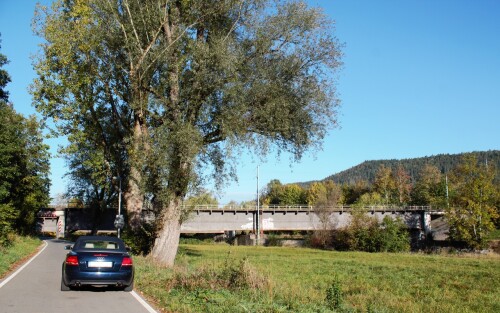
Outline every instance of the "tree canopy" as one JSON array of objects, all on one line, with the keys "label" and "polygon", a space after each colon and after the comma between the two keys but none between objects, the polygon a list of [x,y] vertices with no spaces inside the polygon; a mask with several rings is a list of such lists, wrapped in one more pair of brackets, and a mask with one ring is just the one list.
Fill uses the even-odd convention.
[{"label": "tree canopy", "polygon": [[0,54],[0,191],[0,246],[4,245],[9,243],[8,234],[14,232],[25,234],[34,233],[36,224],[36,214],[40,208],[47,205],[49,201],[49,192],[50,182],[48,178],[49,168],[49,157],[48,146],[43,143],[43,137],[40,130],[40,125],[34,116],[27,118],[16,112],[8,101],[8,93],[5,88],[11,77],[2,67],[8,62],[6,55]]},{"label": "tree canopy", "polygon": [[[38,75],[32,89],[38,111],[55,122],[58,134],[68,135],[71,148],[89,147],[100,156],[84,156],[76,164],[94,169],[101,173],[101,181],[109,180],[110,175],[119,175],[125,183],[124,195],[131,228],[137,228],[140,223],[140,212],[145,204],[152,205],[158,213],[157,236],[151,255],[162,262],[172,265],[177,247],[181,217],[180,206],[189,189],[203,179],[208,167],[219,184],[233,175],[238,149],[248,149],[259,155],[265,155],[273,146],[279,151],[288,151],[298,160],[307,149],[319,147],[326,132],[337,124],[337,107],[339,103],[335,93],[335,75],[341,64],[341,46],[333,34],[333,24],[320,10],[308,7],[303,1],[237,0],[222,1],[172,0],[90,0],[86,1],[57,1],[50,9],[40,7],[35,17],[36,32],[46,40],[36,64]],[[96,178],[89,177],[87,185]]]}]

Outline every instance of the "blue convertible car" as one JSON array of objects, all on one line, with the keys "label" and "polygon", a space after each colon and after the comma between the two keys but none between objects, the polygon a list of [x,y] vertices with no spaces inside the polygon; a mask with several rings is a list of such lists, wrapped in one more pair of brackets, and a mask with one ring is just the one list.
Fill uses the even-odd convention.
[{"label": "blue convertible car", "polygon": [[67,246],[64,248],[70,250],[62,266],[61,291],[68,291],[72,287],[79,287],[85,285],[105,285],[110,286],[123,287],[125,291],[129,291],[133,290],[134,274],[133,261],[122,240],[116,237],[94,236],[82,236],[75,242],[74,246]]}]

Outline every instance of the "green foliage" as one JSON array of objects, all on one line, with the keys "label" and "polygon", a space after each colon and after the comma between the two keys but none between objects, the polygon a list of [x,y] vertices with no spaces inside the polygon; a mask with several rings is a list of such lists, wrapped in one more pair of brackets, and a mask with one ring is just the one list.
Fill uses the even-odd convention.
[{"label": "green foliage", "polygon": [[318,207],[331,207],[336,206],[343,203],[343,199],[342,190],[340,186],[336,184],[332,181],[325,181],[321,182],[315,182],[310,185],[306,190],[306,200],[308,205],[312,205]]},{"label": "green foliage", "polygon": [[122,238],[127,245],[129,246],[134,254],[138,254],[147,255],[151,250],[154,244],[155,237],[154,226],[153,224],[143,223],[140,228],[136,229],[132,229],[129,227],[124,228],[122,234]]},{"label": "green foliage", "polygon": [[[341,172],[327,177],[325,180],[332,180],[336,183],[343,185],[352,185],[359,181],[365,181],[369,184],[373,184],[375,180],[377,172],[381,165],[394,170],[400,165],[406,170],[411,178],[413,183],[419,180],[423,172],[424,166],[432,166],[438,169],[440,173],[444,174],[448,173],[460,163],[463,153],[461,154],[441,154],[427,157],[397,160],[379,160],[367,161]],[[490,151],[473,152],[477,157],[478,160],[484,160],[488,159],[489,164],[497,166],[495,167],[500,169],[500,150],[492,150]],[[500,172],[495,175],[495,182],[500,184]]]},{"label": "green foliage", "polygon": [[378,222],[376,218],[369,215],[361,211],[353,214],[350,224],[342,229],[332,230],[332,241],[328,244],[338,250],[362,251],[371,252],[405,252],[410,250],[410,239],[406,224],[400,219],[395,220],[388,216],[385,216],[382,222]]},{"label": "green foliage", "polygon": [[49,169],[49,159],[48,146],[44,144],[39,124],[35,117],[26,118],[16,112],[8,102],[8,92],[4,91],[4,87],[10,80],[8,74],[1,67],[7,63],[6,57],[0,53],[0,177],[0,246],[8,243],[8,233],[13,232],[28,234],[35,232],[36,212],[48,203],[49,181],[48,177]]},{"label": "green foliage", "polygon": [[281,191],[283,187],[283,186],[279,180],[275,179],[270,181],[267,185],[265,190],[263,193],[262,198],[263,196],[262,202],[263,204],[274,205],[278,205],[281,201]]},{"label": "green foliage", "polygon": [[429,164],[427,164],[421,169],[420,177],[415,184],[411,194],[411,203],[414,205],[430,205],[434,207],[446,207],[446,182],[441,173],[437,167]]},{"label": "green foliage", "polygon": [[184,205],[187,206],[193,207],[199,205],[213,205],[217,206],[218,205],[218,201],[217,200],[210,192],[203,190],[191,196],[190,196],[184,201]]},{"label": "green foliage", "polygon": [[373,189],[377,192],[382,196],[383,202],[386,205],[394,203],[394,195],[396,187],[396,182],[393,173],[391,169],[382,164],[377,171],[375,179]]},{"label": "green foliage", "polygon": [[270,233],[272,234],[268,234],[266,240],[266,245],[269,246],[281,246],[282,244],[282,240],[279,235],[278,235],[274,233]]},{"label": "green foliage", "polygon": [[450,237],[455,240],[463,241],[469,246],[473,248],[482,248],[486,244],[485,237],[491,231],[495,229],[494,221],[498,216],[498,209],[496,206],[499,197],[498,188],[494,183],[496,170],[494,165],[488,165],[478,161],[476,156],[472,154],[466,154],[463,158],[461,163],[453,172],[450,178],[452,187],[450,207],[446,209],[446,214],[450,227]]},{"label": "green foliage", "polygon": [[383,205],[386,203],[385,202],[380,194],[376,192],[371,192],[367,193],[364,193],[360,195],[353,205],[353,207],[357,207],[361,208],[369,206],[378,206]]},{"label": "green foliage", "polygon": [[363,194],[371,192],[371,189],[367,182],[363,180],[359,180],[361,181],[357,181],[350,185],[346,184],[342,185],[342,192],[344,200],[344,204],[349,205],[355,204],[358,200]]},{"label": "green foliage", "polygon": [[[9,63],[9,62],[6,56],[0,53],[0,103],[7,103],[8,101],[8,97],[9,93],[5,89],[6,86],[11,80],[10,76],[7,71],[3,69],[3,66]],[[1,49],[1,44],[0,46]],[[1,43],[1,39],[0,42]]]},{"label": "green foliage", "polygon": [[288,184],[284,186],[283,185],[280,196],[280,205],[289,205],[304,204],[305,202],[305,192],[300,186],[296,184]]},{"label": "green foliage", "polygon": [[306,192],[303,188],[296,184],[291,184],[283,185],[277,180],[273,180],[268,183],[266,190],[263,195],[262,203],[269,205],[290,205],[305,204],[307,200],[306,198],[307,196]]},{"label": "green foliage", "polygon": [[393,219],[386,215],[380,225],[380,230],[378,236],[378,247],[379,245],[378,251],[385,252],[405,252],[410,250],[410,240],[407,226],[401,218]]},{"label": "green foliage", "polygon": [[[180,205],[187,194],[204,178],[214,178],[218,186],[235,174],[235,164],[242,149],[248,149],[263,157],[273,148],[289,152],[298,160],[307,149],[319,147],[327,131],[337,125],[337,105],[334,75],[341,66],[341,46],[333,35],[333,24],[320,10],[307,7],[304,2],[259,0],[243,1],[172,1],[160,6],[156,2],[135,0],[123,1],[92,0],[88,1],[57,1],[50,10],[39,7],[34,23],[37,34],[44,38],[42,53],[34,64],[38,75],[31,89],[38,112],[55,122],[57,133],[67,135],[70,143],[65,151],[74,162],[73,173],[79,166],[88,173],[77,187],[85,189],[104,188],[106,180],[117,172],[123,179],[129,219],[134,225],[145,199],[151,200],[151,205],[166,218],[158,231],[182,220]],[[96,153],[73,154],[80,150]],[[156,255],[168,255],[165,250]]]},{"label": "green foliage", "polygon": [[8,236],[13,232],[13,226],[16,219],[18,215],[18,213],[15,209],[11,204],[0,204],[0,248],[9,246],[12,243]]},{"label": "green foliage", "polygon": [[24,260],[36,251],[37,247],[40,247],[41,242],[38,238],[32,237],[27,237],[9,234],[8,238],[9,244],[7,245],[0,245],[0,279],[2,279],[7,272],[15,265],[22,260]]},{"label": "green foliage", "polygon": [[338,277],[334,277],[334,279],[330,286],[327,288],[326,293],[326,298],[325,300],[328,308],[332,310],[341,310],[343,306],[344,302],[342,291],[342,287]]}]

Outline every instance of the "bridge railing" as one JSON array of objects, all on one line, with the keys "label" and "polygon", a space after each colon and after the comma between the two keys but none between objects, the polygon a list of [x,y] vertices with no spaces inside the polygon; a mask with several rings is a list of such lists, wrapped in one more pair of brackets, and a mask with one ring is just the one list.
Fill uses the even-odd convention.
[{"label": "bridge railing", "polygon": [[[430,212],[443,210],[429,206],[366,206],[362,207],[342,206],[332,206],[320,207],[305,205],[262,205],[258,209],[265,212],[288,212],[292,211],[309,212],[329,211],[334,212],[348,212],[362,210],[370,212],[397,212],[420,211]],[[223,212],[227,211],[236,212],[248,212],[257,210],[256,206],[226,205],[184,205],[183,209],[195,211],[200,211]]]}]

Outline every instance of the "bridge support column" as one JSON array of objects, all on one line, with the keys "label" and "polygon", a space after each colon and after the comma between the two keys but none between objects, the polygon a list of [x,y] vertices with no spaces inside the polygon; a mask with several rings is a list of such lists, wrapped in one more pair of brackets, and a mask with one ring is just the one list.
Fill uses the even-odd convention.
[{"label": "bridge support column", "polygon": [[427,238],[431,233],[432,230],[431,225],[431,216],[430,212],[428,212],[424,211],[422,214],[422,230]]},{"label": "bridge support column", "polygon": [[57,221],[56,232],[56,238],[64,238],[65,236],[65,210],[60,210],[56,211],[56,216],[58,217]]}]

